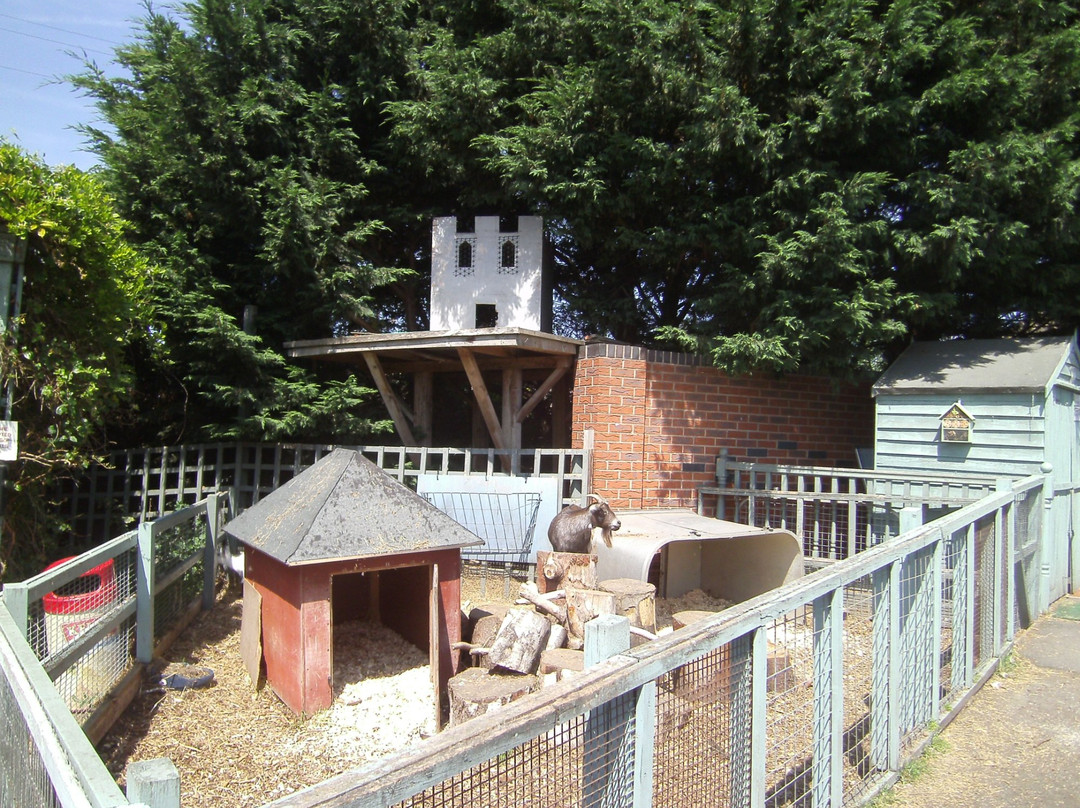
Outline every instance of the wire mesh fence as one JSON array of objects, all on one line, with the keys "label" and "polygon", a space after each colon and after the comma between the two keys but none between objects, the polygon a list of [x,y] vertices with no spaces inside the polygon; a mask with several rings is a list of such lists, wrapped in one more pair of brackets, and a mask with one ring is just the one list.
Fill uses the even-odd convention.
[{"label": "wire mesh fence", "polygon": [[844,606],[842,662],[843,666],[843,745],[844,767],[843,788],[845,803],[867,792],[880,771],[872,754],[872,728],[873,717],[871,711],[873,684],[875,600],[871,576],[865,576],[844,586],[843,602]]},{"label": "wire mesh fence", "polygon": [[[963,693],[1012,639],[1012,585],[1019,586],[1016,548],[1025,546],[1028,534],[1040,534],[1039,480],[1033,478],[963,509],[776,590],[679,629],[655,641],[629,648],[602,664],[459,727],[452,727],[396,761],[350,772],[312,796],[303,791],[286,799],[290,807],[339,803],[413,806],[564,805],[630,804],[743,806],[835,806],[859,803],[897,771],[950,701]],[[178,576],[185,563],[162,566],[164,577]],[[160,526],[166,543],[183,538],[167,538],[174,524]],[[100,565],[104,557],[95,557],[79,573]]]},{"label": "wire mesh fence", "polygon": [[535,493],[465,492],[437,491],[422,494],[433,505],[486,542],[482,547],[464,549],[462,553],[463,560],[498,562],[521,565],[529,564],[541,497]]},{"label": "wire mesh fence", "polygon": [[662,675],[657,684],[655,750],[655,778],[652,804],[657,806],[710,805],[731,806],[734,792],[746,783],[733,782],[731,761],[737,758],[736,750],[751,728],[748,711],[738,709],[738,698],[747,696],[745,687],[738,693],[741,674],[748,662],[745,654],[737,655],[732,642]]},{"label": "wire mesh fence", "polygon": [[159,640],[178,623],[193,601],[199,598],[205,584],[206,556],[204,549],[211,534],[207,513],[203,511],[195,514],[188,520],[173,526],[155,535],[153,545],[154,579],[156,583],[154,639]]},{"label": "wire mesh fence", "polygon": [[810,806],[811,796],[814,726],[814,621],[810,605],[801,605],[773,621],[766,629],[774,673],[767,681],[765,732],[765,793],[767,806]]},{"label": "wire mesh fence", "polygon": [[0,769],[0,796],[5,805],[16,806],[39,806],[43,808],[59,808],[63,805],[57,794],[42,756],[38,750],[31,729],[30,719],[24,714],[12,686],[12,679],[15,674],[6,663],[0,681],[0,753],[4,762]]}]

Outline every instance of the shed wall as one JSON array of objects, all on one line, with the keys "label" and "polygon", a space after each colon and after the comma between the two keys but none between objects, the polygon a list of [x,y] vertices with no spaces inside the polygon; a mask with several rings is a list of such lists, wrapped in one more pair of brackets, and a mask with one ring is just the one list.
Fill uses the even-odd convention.
[{"label": "shed wall", "polygon": [[876,410],[875,469],[883,471],[911,471],[973,475],[1021,477],[1038,472],[1047,442],[1047,421],[1044,401],[1039,393],[992,393],[960,396],[960,401],[975,420],[971,443],[943,443],[940,439],[940,418],[958,399],[957,394],[947,391],[940,394],[878,396]]},{"label": "shed wall", "polygon": [[[337,574],[370,571],[393,571],[390,588],[380,599],[384,613],[380,620],[419,646],[427,645],[429,637],[437,642],[437,653],[432,653],[432,666],[437,669],[440,692],[457,669],[457,655],[450,646],[460,640],[460,551],[456,549],[424,552],[290,567],[251,547],[246,548],[246,577],[262,595],[262,640],[267,682],[278,696],[297,714],[311,715],[332,705],[332,624],[332,577]],[[438,590],[432,595],[430,584],[434,578]]]},{"label": "shed wall", "polygon": [[615,507],[651,508],[695,507],[697,487],[715,481],[715,460],[722,449],[727,449],[732,460],[826,466],[851,467],[856,464],[856,448],[873,446],[873,405],[869,385],[839,384],[828,378],[801,376],[755,376],[733,377],[686,354],[652,351],[624,344],[591,343],[583,347],[576,366],[573,399],[573,445],[581,447],[585,429],[594,429],[593,489],[609,499]]}]

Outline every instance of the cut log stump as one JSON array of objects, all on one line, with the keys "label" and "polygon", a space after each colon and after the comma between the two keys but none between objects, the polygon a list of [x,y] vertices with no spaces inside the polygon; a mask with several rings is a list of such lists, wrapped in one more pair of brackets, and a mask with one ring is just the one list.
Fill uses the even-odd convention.
[{"label": "cut log stump", "polygon": [[652,634],[656,633],[655,588],[653,584],[633,578],[618,578],[601,581],[598,585],[599,590],[612,593],[615,597],[615,614],[627,617],[631,625],[644,629]]},{"label": "cut log stump", "polygon": [[551,623],[547,618],[531,609],[511,609],[504,619],[492,644],[488,658],[492,666],[497,666],[521,674],[534,674],[539,666],[540,656],[546,647],[550,633]]},{"label": "cut log stump", "polygon": [[[470,613],[471,631],[466,635],[473,645],[491,648],[504,619],[509,610],[509,606],[502,604],[486,604],[479,607],[473,608]],[[478,666],[486,670],[493,667],[488,655],[481,656],[470,656],[468,664]]]},{"label": "cut log stump", "polygon": [[540,673],[547,675],[555,674],[555,681],[560,681],[567,676],[581,672],[584,668],[584,652],[563,648],[543,652],[540,665]]},{"label": "cut log stump", "polygon": [[595,554],[564,553],[559,552],[537,551],[537,589],[541,594],[567,588],[596,589],[597,581],[596,568],[597,558]]},{"label": "cut log stump", "polygon": [[584,627],[586,623],[598,616],[615,613],[616,596],[612,593],[598,590],[574,589],[567,589],[567,629],[571,640],[567,643],[573,648],[581,648],[584,637]]},{"label": "cut log stump", "polygon": [[540,677],[532,675],[490,673],[479,668],[470,668],[451,678],[447,684],[450,704],[450,715],[449,726],[455,726],[476,717],[484,715],[539,689]]}]

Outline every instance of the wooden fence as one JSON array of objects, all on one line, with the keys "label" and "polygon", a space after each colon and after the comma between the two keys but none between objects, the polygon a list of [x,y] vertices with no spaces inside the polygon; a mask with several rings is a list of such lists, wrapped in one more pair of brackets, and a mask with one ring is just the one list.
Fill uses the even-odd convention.
[{"label": "wooden fence", "polygon": [[[93,466],[79,483],[58,493],[66,504],[73,545],[97,543],[131,528],[135,522],[160,516],[220,491],[228,492],[233,514],[240,513],[338,446],[317,444],[216,443],[212,444],[146,448],[114,452],[106,465]],[[376,446],[350,446],[401,482],[416,490],[416,478],[421,474],[493,476],[507,475],[554,478],[565,503],[579,501],[589,489],[590,454],[588,439],[584,450],[536,449],[511,450]]]},{"label": "wooden fence", "polygon": [[901,514],[912,507],[920,509],[920,520],[927,521],[974,502],[996,490],[994,479],[947,477],[927,474],[901,474],[848,469],[790,466],[728,461],[723,453],[717,460],[715,483],[698,488],[698,512],[754,526],[788,529],[802,540],[804,554],[809,561],[833,561],[846,558],[902,533]]}]

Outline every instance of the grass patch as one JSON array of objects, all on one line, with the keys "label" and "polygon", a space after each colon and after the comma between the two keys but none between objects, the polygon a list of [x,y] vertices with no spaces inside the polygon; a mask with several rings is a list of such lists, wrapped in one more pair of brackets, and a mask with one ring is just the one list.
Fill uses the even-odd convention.
[{"label": "grass patch", "polygon": [[[914,783],[928,772],[936,759],[949,750],[948,742],[938,733],[933,739],[920,756],[903,767],[899,775],[898,784]],[[892,786],[875,797],[866,808],[886,808],[900,804],[900,799]],[[932,729],[936,730],[936,723]]]},{"label": "grass patch", "polygon": [[1015,653],[1015,649],[1010,649],[1000,660],[998,664],[997,674],[1007,677],[1019,673],[1023,667],[1023,660]]}]

